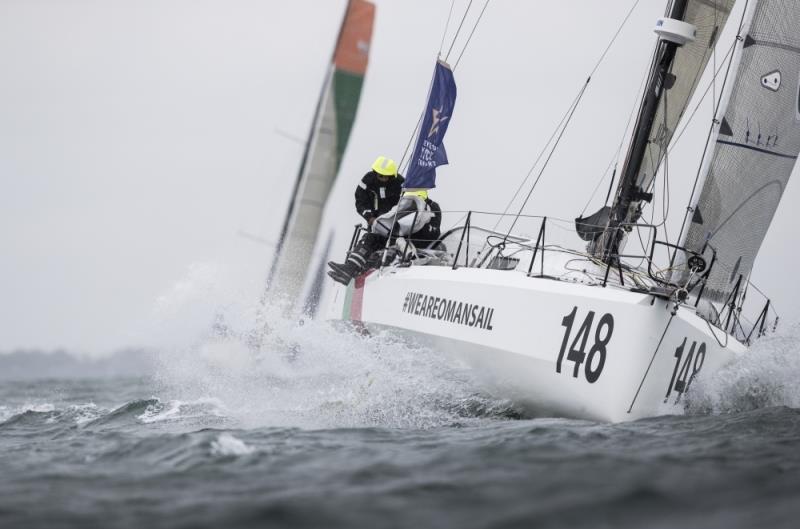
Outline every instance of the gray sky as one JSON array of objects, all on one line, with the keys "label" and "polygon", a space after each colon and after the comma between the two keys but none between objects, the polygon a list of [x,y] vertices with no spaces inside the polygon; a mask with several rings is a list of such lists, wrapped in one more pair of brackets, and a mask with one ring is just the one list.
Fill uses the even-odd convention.
[{"label": "gray sky", "polygon": [[[153,342],[153,322],[172,317],[204,321],[213,306],[247,305],[260,294],[272,249],[237,234],[241,231],[275,241],[299,163],[302,146],[282,134],[305,138],[346,1],[342,0],[245,1],[175,0],[0,0],[0,310],[0,351],[21,347],[62,347],[96,353]],[[553,2],[493,0],[455,74],[460,94],[446,143],[452,165],[441,169],[435,197],[446,210],[502,210],[633,2],[628,0]],[[423,104],[450,5],[448,0],[379,0],[371,57],[358,117],[325,223],[339,229],[336,249],[345,246],[357,217],[351,207],[355,183],[379,153],[400,158]],[[664,8],[663,0],[643,0],[597,74],[526,212],[570,219],[579,214],[619,144],[655,39],[651,29]],[[797,319],[799,287],[789,280],[797,238],[790,213],[800,200],[796,178],[790,184],[756,265],[753,281],[771,295],[785,319]],[[679,196],[693,178],[710,112],[707,104],[672,156],[673,192]],[[457,0],[450,35],[468,2]],[[675,196],[672,213],[684,209],[687,199]],[[465,34],[483,2],[476,1]],[[460,39],[451,58],[453,63],[464,42]]]}]

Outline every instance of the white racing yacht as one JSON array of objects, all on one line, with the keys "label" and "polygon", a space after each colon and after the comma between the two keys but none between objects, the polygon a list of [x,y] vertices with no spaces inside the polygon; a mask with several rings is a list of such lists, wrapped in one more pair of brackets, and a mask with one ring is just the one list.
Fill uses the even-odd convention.
[{"label": "white racing yacht", "polygon": [[[420,249],[415,256],[387,251],[382,266],[366,271],[346,287],[337,285],[326,317],[346,321],[369,332],[390,331],[461,358],[496,396],[508,398],[533,414],[620,421],[661,414],[679,402],[698,374],[714,372],[746,352],[751,342],[770,330],[778,320],[769,302],[749,281],[753,264],[800,151],[800,4],[795,0],[747,0],[734,43],[717,43],[735,0],[671,0],[656,27],[658,39],[619,181],[606,206],[595,214],[572,221],[534,216],[465,212],[461,222],[445,233],[433,250]],[[724,86],[681,233],[674,243],[667,242],[658,226],[642,222],[642,210],[653,197],[654,183],[675,133],[715,46],[727,46]],[[416,147],[434,151],[434,156],[412,157],[409,180],[415,164],[437,158],[425,122]],[[429,98],[437,97],[435,81]],[[359,227],[353,237],[354,244],[363,229]],[[510,228],[496,228],[502,219]]]}]

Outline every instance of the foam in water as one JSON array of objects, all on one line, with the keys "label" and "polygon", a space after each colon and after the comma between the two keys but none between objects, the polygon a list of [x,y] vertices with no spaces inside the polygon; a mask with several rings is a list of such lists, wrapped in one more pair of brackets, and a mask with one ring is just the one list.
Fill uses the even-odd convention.
[{"label": "foam in water", "polygon": [[224,417],[227,411],[219,400],[214,398],[201,398],[191,402],[185,402],[178,400],[171,400],[165,403],[154,397],[141,414],[136,417],[141,423],[148,424],[172,421],[211,417]]},{"label": "foam in water", "polygon": [[[207,284],[214,277],[211,268],[197,268],[169,294],[159,300],[160,330],[166,337],[160,350],[158,379],[164,397],[175,401],[195,402],[199,399],[215,399],[221,412],[244,427],[271,426],[298,426],[308,428],[364,426],[404,427],[428,427],[452,423],[476,412],[492,414],[496,408],[503,410],[506,404],[479,396],[463,370],[439,353],[405,343],[387,334],[365,337],[325,322],[285,317],[280,309],[274,306],[261,307],[253,301],[254,293],[224,292]],[[152,421],[171,412],[167,410],[153,410],[142,415],[142,420]],[[254,339],[266,328],[259,347],[254,347]]]},{"label": "foam in water", "polygon": [[211,448],[212,454],[220,456],[238,456],[247,455],[253,453],[254,449],[239,439],[228,433],[221,433],[211,444]]},{"label": "foam in water", "polygon": [[738,360],[714,374],[699,377],[693,384],[688,401],[688,410],[692,413],[733,413],[775,406],[800,407],[800,333],[800,324],[796,324],[780,332],[760,339]]},{"label": "foam in water", "polygon": [[453,408],[472,397],[469,387],[459,377],[460,373],[432,351],[413,347],[386,335],[365,338],[346,331],[340,331],[323,322],[306,322],[302,324],[273,318],[271,329],[260,351],[249,349],[244,340],[236,337],[211,338],[184,349],[162,354],[159,379],[168,391],[185,399],[213,398],[218,400],[222,409],[246,426],[298,426],[314,428],[354,426],[427,427],[454,421]]}]

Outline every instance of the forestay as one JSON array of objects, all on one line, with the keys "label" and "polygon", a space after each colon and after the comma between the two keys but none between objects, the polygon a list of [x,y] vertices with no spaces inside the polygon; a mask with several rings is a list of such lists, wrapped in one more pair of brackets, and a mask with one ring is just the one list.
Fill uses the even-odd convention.
[{"label": "forestay", "polygon": [[713,155],[707,159],[702,190],[694,204],[690,226],[681,244],[690,250],[703,253],[708,262],[714,261],[703,295],[713,300],[724,301],[733,290],[740,276],[747,279],[800,151],[800,3],[796,0],[750,0],[734,59],[735,76],[724,94],[719,116],[723,116],[715,130]]}]

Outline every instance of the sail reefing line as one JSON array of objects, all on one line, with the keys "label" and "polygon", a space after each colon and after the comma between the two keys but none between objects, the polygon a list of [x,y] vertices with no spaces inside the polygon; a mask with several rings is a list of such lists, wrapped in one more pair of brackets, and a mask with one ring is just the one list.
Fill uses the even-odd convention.
[{"label": "sail reefing line", "polygon": [[296,303],[302,292],[317,241],[324,206],[338,172],[354,122],[368,61],[375,10],[374,4],[367,0],[349,0],[319,97],[291,198],[261,301],[263,305],[270,299],[280,299],[288,308]]}]

